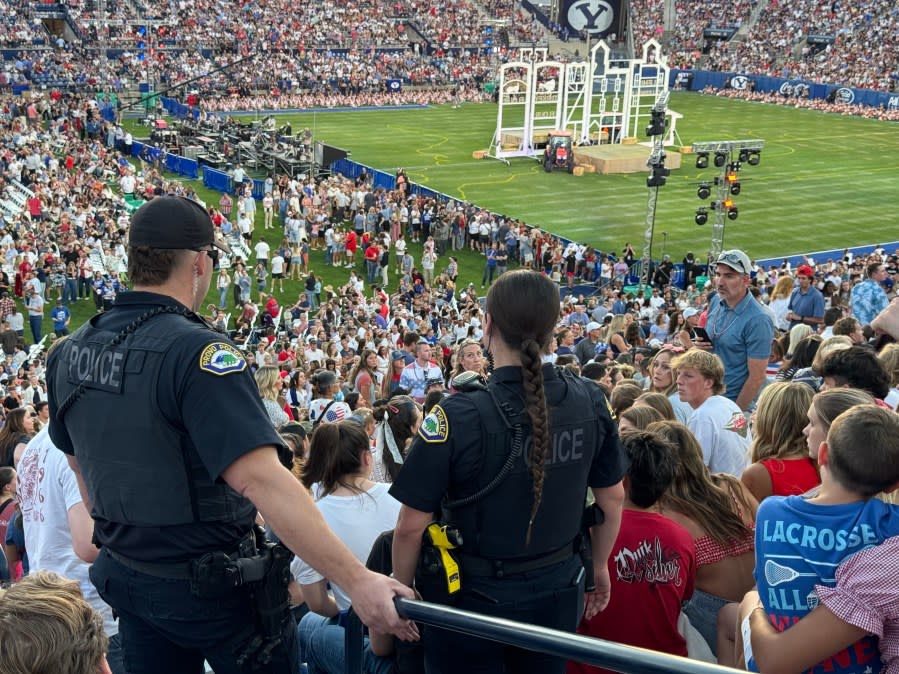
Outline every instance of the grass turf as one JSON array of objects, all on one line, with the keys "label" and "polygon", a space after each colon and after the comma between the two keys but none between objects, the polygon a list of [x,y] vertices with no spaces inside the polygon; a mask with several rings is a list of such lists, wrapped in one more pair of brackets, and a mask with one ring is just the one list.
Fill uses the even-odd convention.
[{"label": "grass turf", "polygon": [[[684,145],[699,141],[762,138],[767,143],[759,165],[741,170],[742,193],[734,199],[739,209],[738,220],[726,222],[725,247],[742,247],[753,257],[761,258],[891,240],[897,237],[892,204],[899,192],[899,129],[896,124],[775,105],[739,101],[692,93],[673,93],[669,107],[685,115],[676,128]],[[388,172],[404,166],[412,180],[436,190],[515,217],[555,233],[608,250],[620,250],[628,240],[641,250],[647,207],[646,174],[571,176],[564,172],[544,173],[536,161],[515,158],[509,166],[493,160],[472,160],[472,151],[488,147],[497,120],[495,104],[469,104],[458,110],[445,105],[425,110],[323,113],[277,116],[291,121],[294,128],[313,127],[317,138],[351,151],[353,160]],[[666,250],[679,258],[689,249],[699,254],[709,249],[712,226],[695,226],[692,215],[702,203],[696,196],[696,183],[716,176],[714,166],[699,172],[691,155],[684,155],[682,168],[673,172],[659,193],[654,254],[660,254],[660,233],[667,232]]]},{"label": "grass turf", "polygon": [[[893,203],[899,192],[899,129],[896,124],[689,93],[673,93],[669,107],[685,115],[677,127],[683,145],[699,141],[761,138],[767,142],[760,164],[741,171],[742,193],[734,199],[739,208],[739,219],[726,222],[725,246],[742,248],[758,259],[897,239]],[[457,110],[445,105],[427,109],[276,115],[280,124],[289,120],[294,128],[313,127],[316,138],[351,151],[353,160],[388,172],[404,166],[414,182],[606,250],[620,250],[628,240],[641,252],[647,202],[645,174],[572,176],[564,172],[545,173],[536,161],[516,158],[509,166],[493,160],[472,160],[471,152],[488,147],[496,122],[496,106],[468,104]],[[682,168],[673,172],[659,193],[654,254],[659,257],[663,247],[678,260],[688,249],[700,254],[710,246],[711,226],[695,226],[692,215],[702,203],[696,196],[696,183],[715,176],[715,169],[696,170],[691,156],[685,154]],[[311,252],[310,265],[326,286],[346,283],[348,270],[324,266],[323,252]],[[480,284],[484,258],[475,253],[460,253],[460,281]],[[81,301],[72,307],[74,327],[93,314],[93,303]],[[275,293],[281,303],[294,303],[302,284],[286,280],[284,293]],[[264,235],[273,248],[281,241],[277,230],[262,230],[262,207],[258,207],[256,235]],[[200,197],[217,204],[219,195],[197,185]],[[410,244],[410,250],[419,262],[422,246]],[[206,304],[218,300],[213,283]],[[129,123],[137,137],[147,130]],[[44,321],[45,332],[52,328],[48,319]],[[391,273],[391,287],[395,287],[396,275]]]}]

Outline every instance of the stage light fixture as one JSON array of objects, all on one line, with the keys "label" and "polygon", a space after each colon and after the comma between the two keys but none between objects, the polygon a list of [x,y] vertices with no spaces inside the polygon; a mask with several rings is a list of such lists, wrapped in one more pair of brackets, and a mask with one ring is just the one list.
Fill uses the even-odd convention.
[{"label": "stage light fixture", "polygon": [[728,186],[729,193],[733,195],[739,195],[741,188],[741,184],[736,173],[734,172],[730,172],[726,174],[726,182]]},{"label": "stage light fixture", "polygon": [[701,226],[706,224],[708,220],[708,212],[706,208],[698,208],[695,214],[694,220],[696,224]]},{"label": "stage light fixture", "polygon": [[727,163],[728,155],[727,151],[716,151],[715,155],[714,162],[715,167],[721,168]]},{"label": "stage light fixture", "polygon": [[752,166],[757,166],[760,162],[760,151],[756,150],[752,150],[749,154],[747,159],[747,163]]},{"label": "stage light fixture", "polygon": [[650,175],[647,179],[647,187],[659,187],[665,185],[667,176],[670,175],[670,169],[666,168],[662,162],[661,164],[650,166]]},{"label": "stage light fixture", "polygon": [[709,156],[709,152],[698,152],[696,158],[695,165],[697,169],[704,169],[708,167]]},{"label": "stage light fixture", "polygon": [[711,193],[711,185],[707,182],[701,182],[697,190],[697,198],[704,200],[709,198]]},{"label": "stage light fixture", "polygon": [[650,124],[646,128],[646,135],[650,137],[664,135],[667,124],[664,110],[659,110],[653,109],[650,114],[651,114]]},{"label": "stage light fixture", "polygon": [[733,221],[738,218],[738,209],[734,204],[727,211],[727,218]]},{"label": "stage light fixture", "polygon": [[742,163],[747,163],[749,156],[749,150],[745,148],[739,151],[738,160]]}]

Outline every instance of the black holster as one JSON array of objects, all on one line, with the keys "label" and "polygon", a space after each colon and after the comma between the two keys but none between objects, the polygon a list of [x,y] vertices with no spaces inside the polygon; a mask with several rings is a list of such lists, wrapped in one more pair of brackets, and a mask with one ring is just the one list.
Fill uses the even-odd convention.
[{"label": "black holster", "polygon": [[252,601],[255,627],[255,633],[245,645],[239,646],[238,666],[248,671],[256,671],[271,661],[272,653],[282,643],[287,621],[291,620],[288,589],[290,578],[290,565],[293,555],[283,544],[271,542],[266,539],[263,531],[257,527],[254,532],[255,550],[252,555],[243,556],[249,550],[242,550],[236,556],[218,552],[206,554],[191,563],[191,591],[195,596],[206,599],[220,598],[241,587],[245,587]]},{"label": "black holster", "polygon": [[575,542],[575,549],[581,559],[585,573],[585,592],[591,592],[596,589],[593,567],[592,548],[591,527],[604,523],[604,513],[598,505],[594,504],[585,508],[582,515],[581,531]]}]

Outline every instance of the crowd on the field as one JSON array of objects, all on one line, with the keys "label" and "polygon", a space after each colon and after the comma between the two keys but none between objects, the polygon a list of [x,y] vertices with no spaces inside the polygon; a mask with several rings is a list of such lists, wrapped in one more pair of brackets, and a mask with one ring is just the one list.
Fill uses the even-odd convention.
[{"label": "crowd on the field", "polygon": [[899,120],[899,109],[886,109],[873,106],[818,99],[800,96],[785,96],[778,92],[761,92],[746,90],[707,88],[704,93],[731,98],[775,104],[815,110],[845,115],[858,116],[870,119],[893,121]]}]

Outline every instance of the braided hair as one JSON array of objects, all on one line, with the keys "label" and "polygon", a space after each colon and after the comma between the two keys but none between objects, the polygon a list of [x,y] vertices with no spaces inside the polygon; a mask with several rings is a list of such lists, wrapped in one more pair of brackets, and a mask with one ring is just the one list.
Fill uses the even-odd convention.
[{"label": "braided hair", "polygon": [[529,461],[532,481],[533,500],[526,536],[526,545],[530,544],[532,528],[542,501],[544,478],[544,463],[551,444],[548,406],[546,402],[542,369],[542,356],[548,349],[559,315],[559,289],[547,276],[527,270],[515,270],[501,275],[490,288],[486,301],[486,310],[505,344],[520,354],[526,407],[531,421],[533,440]]}]

